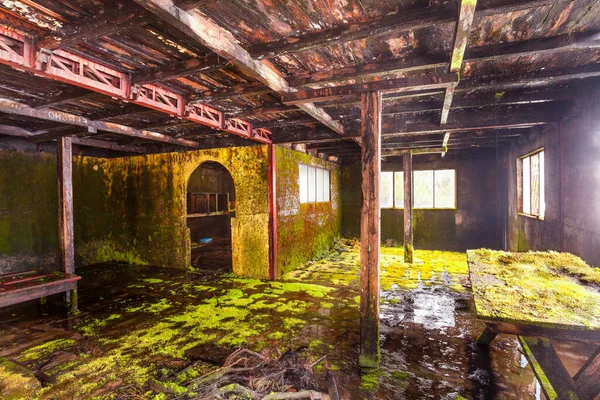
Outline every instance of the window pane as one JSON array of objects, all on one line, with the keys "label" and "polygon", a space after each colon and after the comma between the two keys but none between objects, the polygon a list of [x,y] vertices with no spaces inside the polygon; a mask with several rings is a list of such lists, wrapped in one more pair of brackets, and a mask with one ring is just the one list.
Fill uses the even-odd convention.
[{"label": "window pane", "polygon": [[379,195],[380,199],[380,208],[389,208],[393,207],[393,172],[386,172],[380,172],[380,191]]},{"label": "window pane", "polygon": [[523,189],[522,193],[523,199],[523,208],[522,212],[527,214],[531,214],[531,189],[530,158],[528,157],[522,160],[522,167],[523,175],[522,179]]},{"label": "window pane", "polygon": [[540,211],[539,215],[542,219],[543,218],[545,214],[545,170],[544,151],[543,151],[539,153],[540,160],[539,158],[540,168]]},{"label": "window pane", "polygon": [[324,200],[323,184],[324,178],[324,169],[319,168],[317,169],[316,170],[316,200],[319,202],[325,201]]},{"label": "window pane", "polygon": [[393,205],[397,208],[404,208],[404,186],[403,171],[394,172],[394,178],[395,182],[394,183],[395,187],[394,200],[395,204]]},{"label": "window pane", "polygon": [[437,170],[434,172],[435,178],[435,208],[456,208],[455,179],[455,170]]},{"label": "window pane", "polygon": [[433,173],[432,169],[427,171],[414,171],[414,208],[433,208]]},{"label": "window pane", "polygon": [[308,174],[308,202],[315,202],[316,200],[316,187],[315,183],[316,179],[316,171],[314,167],[307,166]]},{"label": "window pane", "polygon": [[540,180],[539,157],[539,153],[533,155],[530,157],[531,161],[530,171],[531,175],[531,214],[538,216],[540,211]]},{"label": "window pane", "polygon": [[306,165],[300,164],[299,167],[299,180],[300,198],[300,202],[305,204],[308,200],[307,180],[308,178],[307,173],[307,169]]},{"label": "window pane", "polygon": [[324,201],[330,201],[330,171],[328,170],[324,170],[324,179],[323,183],[324,189]]}]

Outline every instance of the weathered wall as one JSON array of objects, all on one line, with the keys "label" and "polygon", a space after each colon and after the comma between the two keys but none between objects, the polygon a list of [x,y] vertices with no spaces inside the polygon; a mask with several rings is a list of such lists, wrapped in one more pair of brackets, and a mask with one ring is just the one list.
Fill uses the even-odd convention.
[{"label": "weathered wall", "polygon": [[36,266],[54,267],[56,263],[58,240],[57,213],[57,201],[56,156],[45,153],[33,153],[10,151],[0,151],[0,274],[23,271]]},{"label": "weathered wall", "polygon": [[[508,242],[510,250],[561,250],[571,252],[580,256],[590,264],[600,266],[600,199],[598,192],[600,184],[600,105],[597,100],[559,125],[548,128],[543,134],[529,135],[512,144],[504,156],[504,161],[509,167],[509,186],[508,211],[509,219]],[[545,153],[545,190],[546,210],[544,219],[540,220],[517,214],[516,171],[516,158],[542,147]]]},{"label": "weathered wall", "polygon": [[[278,232],[278,273],[281,275],[296,268],[301,264],[327,250],[331,245],[334,239],[341,233],[340,169],[338,165],[309,155],[277,146],[276,157]],[[310,203],[300,204],[299,183],[299,163],[323,167],[330,170],[330,202]]]},{"label": "weathered wall", "polygon": [[[186,220],[185,200],[187,181],[194,170],[205,161],[218,161],[230,171],[235,184],[237,197],[236,218],[232,219],[232,247],[234,270],[240,275],[268,277],[268,221],[267,146],[246,147],[108,159],[75,156],[73,172],[75,239],[75,249],[78,266],[113,260],[186,269],[189,265],[190,240]],[[54,265],[56,261],[57,237],[57,203],[56,156],[45,153],[0,152],[0,274],[34,267]]]},{"label": "weathered wall", "polygon": [[[131,262],[186,269],[189,265],[190,238],[186,222],[186,204],[187,182],[193,171],[204,161],[217,161],[230,171],[234,181],[237,198],[236,218],[232,219],[232,252],[234,271],[243,276],[268,277],[268,204],[267,181],[267,146],[252,146],[132,157],[115,159],[77,158],[75,170],[90,183],[94,182],[95,194],[85,191],[74,182],[74,195],[76,227],[76,251],[84,264],[88,264],[117,259]],[[104,199],[100,205],[98,199]]]},{"label": "weathered wall", "polygon": [[[457,208],[452,210],[415,209],[413,213],[414,244],[416,248],[427,249],[454,250],[482,247],[497,247],[496,164],[496,154],[492,149],[463,152],[449,152],[443,159],[438,155],[418,155],[413,158],[413,170],[442,169],[455,169],[457,181]],[[342,172],[342,196],[343,236],[360,237],[361,178],[359,165],[343,165]],[[381,209],[381,243],[392,242],[403,243],[403,209]],[[382,163],[382,171],[402,171],[401,157],[396,160]]]},{"label": "weathered wall", "polygon": [[[560,250],[560,233],[561,229],[560,214],[560,198],[559,193],[560,183],[560,158],[559,131],[558,127],[550,127],[545,133],[541,134],[523,136],[511,144],[505,152],[502,161],[508,173],[508,249],[514,251],[543,250]],[[518,214],[517,183],[517,158],[544,147],[545,169],[545,201],[546,205],[544,219],[542,220]]]}]

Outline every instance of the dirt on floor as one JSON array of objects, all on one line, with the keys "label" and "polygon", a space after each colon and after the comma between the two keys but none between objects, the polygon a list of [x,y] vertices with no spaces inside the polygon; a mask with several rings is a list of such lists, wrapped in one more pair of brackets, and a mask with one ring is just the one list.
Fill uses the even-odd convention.
[{"label": "dirt on floor", "polygon": [[[416,250],[417,264],[403,264],[402,248],[382,248],[381,368],[362,372],[357,364],[359,339],[359,251],[357,242],[346,240],[335,243],[328,257],[307,264],[276,282],[247,279],[216,272],[195,273],[120,264],[104,264],[80,270],[80,313],[69,317],[63,310],[59,295],[42,306],[34,302],[0,310],[0,357],[32,373],[42,387],[31,384],[30,397],[40,399],[91,398],[145,399],[194,398],[193,383],[221,367],[229,354],[242,345],[275,361],[290,350],[315,372],[311,383],[315,389],[327,390],[326,372],[335,377],[342,399],[477,399],[500,398],[528,399],[537,397],[535,380],[514,337],[501,336],[489,347],[476,346],[474,340],[484,327],[474,316],[465,253]],[[562,350],[577,362],[578,348],[572,346]]]}]

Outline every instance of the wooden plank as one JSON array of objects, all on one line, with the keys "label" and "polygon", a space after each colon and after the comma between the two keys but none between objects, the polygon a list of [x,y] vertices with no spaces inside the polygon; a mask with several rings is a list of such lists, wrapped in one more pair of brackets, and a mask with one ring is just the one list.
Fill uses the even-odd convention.
[{"label": "wooden plank", "polygon": [[175,4],[180,8],[184,10],[199,9],[211,4],[217,3],[220,0],[175,0]]},{"label": "wooden plank", "polygon": [[269,276],[271,280],[277,280],[278,274],[278,247],[277,211],[276,162],[276,144],[268,144],[268,184],[269,206]]},{"label": "wooden plank", "polygon": [[223,67],[227,65],[227,60],[215,54],[212,54],[202,58],[195,58],[173,63],[168,63],[167,65],[138,72],[132,75],[132,84],[142,84],[169,80],[202,72],[209,72]]},{"label": "wooden plank", "polygon": [[321,88],[317,89],[306,89],[287,94],[282,97],[283,104],[301,104],[308,102],[329,101],[345,97],[373,91],[402,93],[406,92],[428,90],[433,90],[447,87],[458,82],[458,76],[455,74],[432,74],[416,77],[411,77],[369,82],[355,84]]},{"label": "wooden plank", "polygon": [[548,339],[517,336],[524,351],[541,386],[547,399],[552,400],[586,400],[586,398],[580,394],[573,380],[565,368]]},{"label": "wooden plank", "polygon": [[482,333],[477,337],[476,342],[483,345],[488,345],[494,340],[497,335],[497,333],[492,330],[486,325],[486,327]]},{"label": "wooden plank", "polygon": [[[278,57],[291,53],[309,50],[338,43],[370,38],[394,31],[412,30],[456,21],[456,9],[433,7],[401,11],[381,18],[341,25],[330,29],[311,32],[298,36],[291,36],[278,41],[254,45],[250,50],[253,57],[260,59]],[[495,7],[478,9],[477,17],[499,14],[552,4],[552,0],[518,1],[514,0]]]},{"label": "wooden plank", "polygon": [[451,132],[446,132],[444,136],[443,141],[442,148],[443,146],[444,151],[441,156],[443,158],[444,158],[446,153],[447,153],[448,147],[448,143],[450,139]]},{"label": "wooden plank", "polygon": [[59,252],[59,264],[66,274],[74,274],[75,269],[74,262],[74,244],[73,221],[73,199],[72,176],[72,137],[61,137],[57,142],[57,154],[58,170],[57,174],[58,184],[58,230]]},{"label": "wooden plank", "polygon": [[[449,65],[445,59],[429,56],[416,56],[405,59],[394,59],[363,64],[287,77],[288,82],[293,86],[321,85],[335,83],[346,80],[355,80],[364,79],[414,71],[424,71],[431,70]],[[599,48],[600,41],[596,40],[595,33],[582,33],[557,36],[549,38],[538,38],[528,40],[482,46],[466,49],[464,63],[479,63],[513,56],[522,56],[557,53],[579,48]]]},{"label": "wooden plank", "polygon": [[71,276],[64,279],[60,280],[13,290],[6,292],[0,292],[0,308],[44,297],[51,295],[74,290],[80,277],[78,276]]},{"label": "wooden plank", "polygon": [[414,263],[413,230],[412,214],[413,206],[413,178],[412,157],[411,153],[404,155],[403,160],[404,190],[404,240],[403,244],[404,248],[404,262],[409,263]]},{"label": "wooden plank", "polygon": [[429,55],[429,56],[412,56],[406,59],[395,59],[352,66],[336,68],[330,70],[291,76],[290,75],[287,79],[291,86],[304,86],[318,84],[329,84],[347,80],[364,79],[371,78],[382,75],[388,75],[407,72],[425,70],[431,70],[445,66],[449,63],[442,57]]},{"label": "wooden plank", "polygon": [[586,363],[584,364],[573,378],[582,396],[584,396],[589,399],[594,399],[600,392],[600,345],[590,357]]},{"label": "wooden plank", "polygon": [[454,43],[449,72],[459,72],[463,62],[464,55],[468,40],[468,37],[474,18],[477,0],[461,0],[458,20],[456,28]]},{"label": "wooden plank", "polygon": [[143,154],[147,153],[147,149],[141,146],[131,145],[123,145],[108,141],[89,138],[72,137],[72,143],[77,145],[89,147],[100,148],[116,151],[131,153]]},{"label": "wooden plank", "polygon": [[115,7],[89,18],[80,19],[76,24],[65,25],[54,32],[50,35],[40,39],[39,44],[40,47],[52,50],[68,47],[79,43],[93,40],[103,36],[112,35],[129,30],[134,27],[143,25],[147,23],[151,20],[151,16],[142,11],[128,12],[119,7]]},{"label": "wooden plank", "polygon": [[[64,270],[66,275],[74,275],[75,271],[74,250],[73,198],[72,175],[72,137],[61,137],[57,142],[57,163],[58,169],[57,173],[58,193],[58,231],[59,253],[59,266]],[[67,306],[71,312],[76,312],[78,308],[77,299],[77,292],[76,285],[65,293]]]},{"label": "wooden plank", "polygon": [[440,124],[444,126],[447,122],[455,90],[456,86],[457,85],[451,85],[447,87],[446,88],[443,104],[441,112],[441,117]]},{"label": "wooden plank", "polygon": [[158,133],[145,130],[140,130],[114,123],[94,120],[89,120],[86,118],[76,115],[49,109],[35,109],[23,104],[7,99],[0,98],[0,112],[58,122],[71,125],[90,127],[99,130],[137,138],[174,144],[193,148],[198,147],[198,143],[190,140],[172,137]]},{"label": "wooden plank", "polygon": [[[268,63],[264,63],[255,59],[237,42],[232,33],[225,30],[201,14],[193,11],[189,12],[177,7],[172,0],[134,0],[140,5],[156,15],[162,20],[178,29],[192,38],[197,40],[220,56],[231,61],[245,73],[260,81],[279,94],[283,95],[295,91],[282,76]],[[337,133],[343,134],[343,127],[339,122],[335,121],[323,110],[311,104],[303,104],[298,107]]]},{"label": "wooden plank", "polygon": [[379,308],[380,226],[379,190],[381,134],[381,94],[376,92],[369,92],[361,95],[362,179],[361,238],[360,245],[361,249],[360,258],[361,262],[360,275],[361,286],[360,305],[361,319],[360,326],[361,336],[360,355],[359,362],[361,367],[375,368],[379,366],[380,355]]}]

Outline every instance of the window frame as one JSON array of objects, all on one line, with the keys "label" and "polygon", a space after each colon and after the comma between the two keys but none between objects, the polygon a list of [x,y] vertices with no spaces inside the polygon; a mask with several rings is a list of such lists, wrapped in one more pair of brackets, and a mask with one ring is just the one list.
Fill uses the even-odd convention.
[{"label": "window frame", "polygon": [[[517,177],[516,181],[517,185],[516,196],[517,194],[517,215],[534,219],[541,220],[545,220],[545,148],[541,147],[522,156],[517,157],[516,161],[517,165],[516,171],[517,173]],[[539,164],[538,168],[539,172],[539,202],[538,207],[539,211],[539,215],[534,214],[532,213],[534,205],[533,203],[534,195],[532,180],[534,175],[531,168],[531,157],[536,155],[538,155]],[[529,204],[530,212],[528,213],[524,211],[524,186],[523,179],[524,169],[523,164],[525,159],[529,160]]]},{"label": "window frame", "polygon": [[[329,203],[331,202],[331,170],[325,167],[317,166],[304,163],[298,163],[298,168],[299,174],[298,179],[299,189],[298,196],[300,204],[306,204]],[[309,170],[314,170],[314,189],[315,199],[314,201],[310,200],[309,192],[311,193],[308,182],[310,174]],[[302,176],[301,169],[306,168],[306,186],[305,190],[307,199],[304,202],[300,193],[303,193],[301,180]],[[320,174],[322,178],[321,180],[323,193],[322,194],[322,200],[318,200],[318,194],[317,185],[319,178],[317,178]],[[324,172],[319,173],[319,169]]]},{"label": "window frame", "polygon": [[[413,175],[412,183],[413,187],[413,201],[412,208],[418,210],[457,210],[458,202],[458,198],[457,194],[458,190],[457,174],[455,168],[447,168],[443,169],[414,170],[412,171]],[[453,171],[454,175],[454,205],[451,207],[435,207],[435,171]],[[432,175],[433,185],[432,195],[433,207],[415,207],[414,204],[415,199],[414,192],[414,185],[415,181],[414,174],[417,171],[433,171]],[[404,200],[400,208],[396,204],[396,183],[395,174],[399,173],[403,174],[403,171],[380,171],[383,172],[392,172],[392,207],[380,207],[380,209],[404,209]],[[403,186],[401,190],[404,190]],[[404,183],[404,177],[403,180]]]}]

